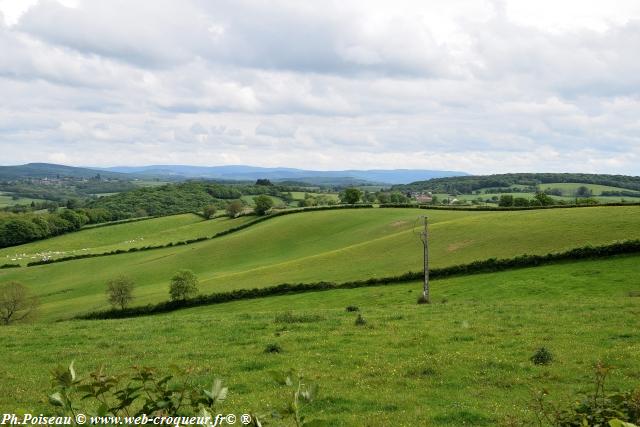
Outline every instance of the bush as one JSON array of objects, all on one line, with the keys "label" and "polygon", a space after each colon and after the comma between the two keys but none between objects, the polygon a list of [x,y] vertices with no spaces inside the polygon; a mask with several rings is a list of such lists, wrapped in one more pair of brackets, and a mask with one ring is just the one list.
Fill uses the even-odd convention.
[{"label": "bush", "polygon": [[366,319],[360,314],[359,313],[357,317],[355,320],[355,325],[358,326],[365,326],[367,323]]},{"label": "bush", "polygon": [[210,206],[206,206],[203,211],[203,214],[206,219],[211,219],[215,214],[217,210],[216,206],[212,205],[208,205]]},{"label": "bush", "polygon": [[545,347],[539,347],[535,352],[529,359],[536,365],[546,365],[550,364],[553,360],[553,356],[551,352]]},{"label": "bush", "polygon": [[601,363],[595,365],[594,385],[587,388],[594,390],[590,395],[582,394],[578,396],[568,408],[559,408],[546,401],[549,392],[543,391],[536,394],[536,408],[539,420],[543,419],[553,426],[564,427],[585,426],[633,427],[640,423],[640,388],[623,392],[612,393],[605,391],[605,382],[612,368]]},{"label": "bush", "polygon": [[174,275],[171,279],[169,292],[171,301],[183,301],[193,297],[198,293],[198,279],[192,271],[188,270],[180,270],[174,274]]},{"label": "bush", "polygon": [[351,305],[349,306],[347,306],[346,309],[347,312],[357,312],[359,311],[359,307]]},{"label": "bush", "polygon": [[266,214],[273,206],[273,200],[269,196],[265,195],[259,195],[253,199],[255,203],[255,211],[257,215],[262,216]]},{"label": "bush", "polygon": [[275,343],[270,343],[265,346],[264,353],[282,353],[283,351],[282,347],[279,344]]}]

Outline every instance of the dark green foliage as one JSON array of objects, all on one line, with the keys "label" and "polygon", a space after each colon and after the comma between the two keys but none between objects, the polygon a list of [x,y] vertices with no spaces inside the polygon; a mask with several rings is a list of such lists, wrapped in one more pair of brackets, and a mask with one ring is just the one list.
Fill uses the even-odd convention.
[{"label": "dark green foliage", "polygon": [[0,265],[0,269],[17,268],[21,267],[20,266],[19,264],[12,264],[8,263],[6,264]]},{"label": "dark green foliage", "polygon": [[359,307],[355,306],[347,306],[345,310],[348,312],[357,312],[359,311]]},{"label": "dark green foliage", "polygon": [[273,186],[273,185],[269,179],[257,179],[255,185],[260,186]]},{"label": "dark green foliage", "polygon": [[[422,279],[423,271],[418,272],[408,272],[398,276],[366,279],[340,283],[326,282],[289,284],[287,283],[263,288],[245,289],[202,295],[183,301],[170,301],[122,310],[112,310],[92,312],[75,317],[79,319],[101,319],[133,317],[168,312],[183,308],[222,303],[232,301],[259,298],[268,296],[328,290],[342,288],[356,288],[414,281]],[[606,257],[640,252],[640,240],[630,240],[601,246],[588,246],[572,249],[568,251],[543,255],[524,255],[512,258],[502,259],[491,258],[486,260],[430,270],[430,277],[434,279],[461,275],[492,272],[543,265],[561,261]]]},{"label": "dark green foliage", "polygon": [[203,210],[203,214],[206,219],[211,219],[215,214],[217,210],[216,206],[214,205],[208,205],[210,206],[206,206]]},{"label": "dark green foliage", "polygon": [[560,408],[547,401],[548,394],[546,390],[538,392],[535,399],[535,407],[540,425],[544,423],[558,427],[604,426],[611,427],[628,427],[640,424],[640,388],[628,391],[612,393],[605,390],[606,380],[612,368],[601,363],[597,363],[595,367],[594,383],[591,394],[580,394],[568,408]]},{"label": "dark green foliage", "polygon": [[354,322],[356,326],[365,326],[367,323],[366,319],[360,314],[358,314],[358,315]]},{"label": "dark green foliage", "polygon": [[349,204],[354,204],[359,202],[361,198],[363,193],[359,189],[355,188],[348,188],[339,193],[339,197],[342,203]]},{"label": "dark green foliage", "polygon": [[270,343],[265,346],[264,353],[282,353],[283,351],[282,347],[277,343]]},{"label": "dark green foliage", "polygon": [[194,297],[198,292],[198,280],[195,274],[189,270],[180,270],[174,274],[174,275],[171,279],[169,292],[171,301],[183,301]]},{"label": "dark green foliage", "polygon": [[240,215],[244,209],[244,205],[241,200],[236,200],[232,201],[228,204],[227,205],[225,209],[226,213],[229,217],[234,218]]},{"label": "dark green foliage", "polygon": [[273,200],[269,196],[265,195],[262,195],[254,197],[255,209],[256,215],[262,216],[266,214],[273,206]]},{"label": "dark green foliage", "polygon": [[[211,416],[210,410],[226,399],[229,390],[222,385],[222,380],[215,380],[210,388],[205,389],[188,377],[189,372],[176,366],[170,366],[170,373],[160,373],[157,369],[149,367],[134,367],[131,372],[114,375],[108,374],[102,366],[83,378],[77,377],[73,361],[68,368],[60,366],[52,371],[53,392],[48,397],[48,401],[60,414],[74,418],[77,413],[100,416],[140,417],[144,415],[151,416],[190,416],[198,415]],[[140,421],[131,424],[142,424]]]},{"label": "dark green foliage", "polygon": [[134,284],[133,280],[126,276],[122,275],[113,279],[112,279],[107,282],[107,290],[106,290],[108,302],[113,306],[122,309],[126,308],[133,299],[133,292]]},{"label": "dark green foliage", "polygon": [[510,207],[514,205],[514,197],[511,195],[501,195],[498,204],[501,207]]},{"label": "dark green foliage", "polygon": [[543,346],[543,347],[538,348],[530,358],[531,362],[537,365],[546,365],[550,364],[553,360],[553,356],[551,352],[547,348]]},{"label": "dark green foliage", "polygon": [[421,181],[405,185],[394,186],[393,188],[402,191],[422,191],[427,190],[436,193],[450,193],[457,191],[463,194],[470,194],[474,191],[487,188],[506,188],[512,185],[523,185],[531,187],[547,183],[572,183],[595,184],[617,187],[633,190],[640,191],[640,177],[617,175],[585,174],[575,173],[514,173],[512,174],[500,174],[481,176],[463,176],[443,178],[436,178],[425,181]]}]

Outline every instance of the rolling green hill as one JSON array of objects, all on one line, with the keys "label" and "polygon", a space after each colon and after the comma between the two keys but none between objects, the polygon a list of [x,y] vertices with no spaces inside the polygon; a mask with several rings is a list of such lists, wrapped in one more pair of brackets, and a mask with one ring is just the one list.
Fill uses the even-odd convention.
[{"label": "rolling green hill", "polygon": [[[141,363],[166,369],[170,363],[196,368],[193,375],[204,384],[221,377],[231,389],[223,413],[270,412],[270,408],[283,406],[286,393],[270,379],[269,370],[300,369],[309,381],[320,384],[319,398],[307,408],[313,418],[324,418],[333,426],[377,425],[497,426],[515,420],[535,426],[535,418],[530,406],[534,390],[547,389],[550,400],[567,405],[576,393],[591,391],[592,365],[600,359],[616,368],[607,383],[607,391],[636,387],[640,370],[640,334],[637,327],[638,299],[631,296],[640,290],[639,256],[628,256],[433,281],[434,304],[427,306],[415,304],[421,283],[311,293],[231,303],[180,311],[165,315],[122,320],[64,322],[0,328],[0,346],[4,349],[0,372],[2,389],[0,405],[6,412],[49,412],[46,402],[50,368],[73,361],[80,376],[103,363],[112,374]],[[553,353],[553,362],[547,366],[534,366],[528,358],[542,345]],[[355,314],[344,311],[347,305],[357,306],[368,324],[355,326]],[[282,347],[280,354],[265,354],[265,346],[274,342]],[[290,321],[275,318],[290,310]]]},{"label": "rolling green hill", "polygon": [[19,263],[25,265],[29,262],[39,260],[45,257],[54,259],[59,257],[94,253],[103,253],[118,249],[126,250],[130,248],[164,244],[207,236],[211,236],[219,232],[251,221],[254,217],[247,216],[234,219],[222,217],[206,221],[196,214],[182,214],[139,221],[85,229],[81,231],[17,246],[0,249],[0,264],[9,263]]},{"label": "rolling green hill", "polygon": [[167,299],[168,280],[175,271],[182,268],[192,269],[201,279],[200,289],[204,293],[241,288],[251,288],[290,282],[343,281],[395,275],[420,268],[422,252],[420,243],[413,230],[417,215],[428,214],[431,222],[431,261],[436,268],[492,257],[508,257],[525,253],[542,254],[588,244],[599,244],[640,237],[640,208],[634,206],[497,212],[429,211],[414,209],[370,209],[309,212],[273,218],[238,232],[212,240],[183,246],[25,268],[0,271],[0,281],[18,280],[32,287],[43,301],[42,313],[46,320],[106,307],[104,292],[105,281],[124,272],[137,282],[135,305]]}]

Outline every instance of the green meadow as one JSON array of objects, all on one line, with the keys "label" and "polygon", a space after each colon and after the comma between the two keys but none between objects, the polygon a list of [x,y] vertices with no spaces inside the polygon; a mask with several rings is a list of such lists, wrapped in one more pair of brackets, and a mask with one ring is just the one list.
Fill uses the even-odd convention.
[{"label": "green meadow", "polygon": [[191,214],[183,214],[99,227],[92,227],[76,232],[17,246],[0,249],[0,264],[7,263],[17,263],[24,264],[42,259],[44,255],[53,258],[90,253],[103,253],[118,249],[126,250],[130,248],[164,244],[191,239],[203,236],[211,236],[219,232],[245,223],[254,218],[244,216],[234,219],[223,217],[207,220],[197,215]]},{"label": "green meadow", "polygon": [[[432,281],[433,305],[416,305],[421,283],[308,293],[215,305],[155,316],[119,320],[42,323],[0,328],[0,345],[4,350],[0,367],[0,406],[7,412],[26,410],[37,413],[50,411],[46,402],[50,368],[74,360],[80,376],[103,363],[114,373],[142,363],[165,368],[171,363],[195,368],[194,376],[203,386],[215,378],[222,378],[231,391],[222,408],[223,413],[255,412],[265,414],[286,401],[285,391],[271,380],[268,371],[295,368],[320,386],[319,397],[305,411],[336,426],[458,426],[462,425],[485,426],[508,425],[509,420],[518,419],[534,425],[533,392],[545,388],[554,402],[567,405],[576,393],[591,391],[592,365],[599,359],[615,367],[607,386],[608,390],[637,386],[640,376],[640,334],[637,321],[640,314],[640,298],[632,296],[640,289],[640,256],[626,256]],[[528,359],[539,346],[545,346],[553,353],[553,363],[537,367]],[[356,314],[344,311],[347,305],[358,306],[367,325],[355,325]],[[267,354],[263,351],[268,344],[278,344],[283,352]],[[292,314],[283,320],[280,315],[287,312]]]},{"label": "green meadow", "polygon": [[[124,272],[136,282],[136,305],[167,300],[169,278],[180,268],[192,269],[200,278],[200,291],[206,293],[297,282],[344,281],[396,275],[421,269],[422,250],[416,227],[418,215],[429,215],[431,239],[431,259],[433,267],[441,267],[494,257],[510,257],[523,254],[543,254],[589,244],[604,244],[626,239],[640,238],[640,207],[604,207],[498,212],[442,211],[410,209],[364,209],[305,212],[273,218],[219,238],[183,246],[57,263],[33,267],[0,270],[0,282],[17,280],[31,287],[42,301],[42,318],[50,320],[108,307],[104,293],[106,281]],[[109,231],[112,227],[141,226],[147,221],[82,231],[68,236],[80,239],[83,233]]]}]

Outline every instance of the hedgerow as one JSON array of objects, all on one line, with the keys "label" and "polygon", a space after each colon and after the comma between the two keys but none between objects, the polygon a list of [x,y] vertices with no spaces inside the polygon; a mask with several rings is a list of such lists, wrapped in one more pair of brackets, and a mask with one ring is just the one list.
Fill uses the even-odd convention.
[{"label": "hedgerow", "polygon": [[[340,283],[325,281],[310,283],[286,283],[262,288],[244,289],[201,295],[182,301],[167,301],[155,304],[128,308],[121,310],[112,309],[103,311],[96,311],[77,316],[76,319],[107,319],[133,317],[163,313],[185,308],[216,304],[240,300],[253,299],[271,296],[338,289],[347,289],[409,282],[421,279],[424,274],[420,271],[406,273],[396,276],[349,281]],[[494,272],[517,268],[531,267],[563,261],[605,257],[640,252],[640,240],[630,240],[599,246],[587,246],[575,248],[564,252],[550,253],[543,255],[525,255],[504,259],[491,258],[466,264],[462,264],[430,270],[430,278],[437,279],[460,275]]]}]

